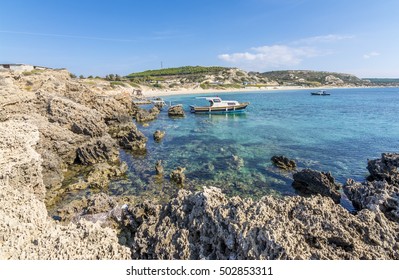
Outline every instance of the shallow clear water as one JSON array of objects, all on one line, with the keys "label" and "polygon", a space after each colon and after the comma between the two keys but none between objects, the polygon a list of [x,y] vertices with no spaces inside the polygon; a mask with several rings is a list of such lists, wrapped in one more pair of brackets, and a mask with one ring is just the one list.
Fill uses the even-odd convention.
[{"label": "shallow clear water", "polygon": [[[163,98],[175,104],[182,103],[186,111],[186,117],[174,119],[168,118],[166,110],[162,111],[157,120],[150,122],[148,128],[138,124],[139,129],[149,138],[146,155],[133,155],[121,150],[121,157],[129,164],[129,174],[127,178],[113,183],[110,190],[116,194],[132,194],[165,198],[176,192],[177,187],[169,183],[169,173],[178,166],[186,167],[186,188],[197,189],[203,186],[216,186],[223,189],[229,194],[256,197],[266,194],[291,195],[295,193],[291,186],[293,175],[278,170],[271,165],[270,158],[274,155],[283,155],[296,160],[300,168],[310,168],[322,171],[330,171],[337,180],[342,183],[349,177],[362,181],[367,174],[366,166],[368,158],[378,158],[382,152],[399,152],[399,88],[377,88],[375,89],[339,89],[329,90],[331,96],[310,96],[310,90],[218,94],[222,99],[229,100],[247,101],[251,103],[245,113],[220,115],[199,115],[189,113],[189,105],[201,103],[194,95],[167,97]],[[162,178],[156,177],[154,167],[157,160],[162,160],[166,175]],[[153,132],[158,129],[167,131],[162,143],[155,143],[152,137]]]}]

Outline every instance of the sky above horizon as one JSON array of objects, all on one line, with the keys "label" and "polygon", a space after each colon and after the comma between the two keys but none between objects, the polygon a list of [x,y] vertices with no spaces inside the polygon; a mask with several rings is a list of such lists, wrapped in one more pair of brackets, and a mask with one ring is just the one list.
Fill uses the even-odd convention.
[{"label": "sky above horizon", "polygon": [[0,0],[0,63],[21,63],[46,66],[54,68],[65,68],[76,74],[103,76],[112,73],[122,75],[147,70],[190,65],[237,67],[249,71],[298,70],[313,70],[349,73],[362,77],[399,78],[399,15],[399,0],[372,1],[368,0],[208,0],[146,0],[116,0],[112,1],[94,0],[60,0],[12,1]]}]

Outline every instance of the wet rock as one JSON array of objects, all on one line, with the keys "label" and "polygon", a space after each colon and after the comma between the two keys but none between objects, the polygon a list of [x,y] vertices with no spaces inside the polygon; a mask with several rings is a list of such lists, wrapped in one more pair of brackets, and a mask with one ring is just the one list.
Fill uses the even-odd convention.
[{"label": "wet rock", "polygon": [[329,172],[327,173],[317,171],[309,169],[305,169],[301,171],[293,174],[294,181],[291,185],[301,193],[306,195],[310,195],[319,194],[332,198],[335,203],[340,203],[341,194],[339,193],[340,185],[336,183],[334,179]]},{"label": "wet rock", "polygon": [[367,178],[369,181],[380,180],[385,180],[389,183],[399,185],[399,154],[395,153],[383,153],[380,159],[369,160],[368,163],[367,168],[371,175]]},{"label": "wet rock", "polygon": [[114,162],[118,160],[119,156],[119,152],[117,146],[115,142],[111,137],[106,135],[106,136],[97,139],[95,138],[78,148],[76,152],[76,162],[85,165],[89,165],[101,162],[105,162],[107,161]]},{"label": "wet rock", "polygon": [[177,167],[177,169],[172,171],[172,173],[170,175],[170,180],[175,183],[179,185],[183,185],[185,180],[185,176],[184,171],[187,169],[182,167]]},{"label": "wet rock", "polygon": [[297,166],[295,161],[293,160],[288,159],[287,157],[281,156],[273,156],[271,159],[272,163],[277,167],[281,169],[288,170],[295,170]]},{"label": "wet rock", "polygon": [[356,215],[352,215],[345,209],[328,198],[318,195],[310,197],[286,197],[282,199],[268,196],[256,201],[234,197],[226,197],[218,188],[204,188],[204,191],[194,193],[181,189],[176,197],[163,207],[146,201],[126,209],[125,224],[132,237],[132,255],[134,259],[299,259],[399,259],[397,236],[398,225],[388,220],[379,212],[374,213],[368,210],[363,210]]},{"label": "wet rock", "polygon": [[164,173],[164,169],[162,165],[162,161],[160,160],[159,159],[156,163],[155,168],[157,176],[158,175],[162,175]]},{"label": "wet rock", "polygon": [[168,115],[171,117],[184,117],[185,115],[183,107],[180,105],[174,105],[176,106],[171,106],[168,110]]},{"label": "wet rock", "polygon": [[153,135],[153,137],[156,142],[160,142],[163,138],[165,135],[165,131],[157,130],[156,130]]}]

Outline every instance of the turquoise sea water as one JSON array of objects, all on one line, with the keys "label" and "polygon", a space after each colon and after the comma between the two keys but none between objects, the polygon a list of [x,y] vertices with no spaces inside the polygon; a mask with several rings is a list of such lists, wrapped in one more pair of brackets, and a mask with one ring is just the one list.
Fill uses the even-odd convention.
[{"label": "turquoise sea water", "polygon": [[[128,163],[129,173],[127,178],[113,183],[110,189],[114,194],[130,194],[166,198],[175,193],[178,187],[169,182],[169,173],[178,166],[186,167],[186,189],[199,189],[203,186],[214,186],[222,188],[227,194],[254,197],[259,197],[266,194],[285,195],[292,195],[296,193],[291,186],[292,174],[278,170],[271,165],[270,158],[274,155],[283,155],[296,160],[299,168],[310,168],[322,171],[330,171],[339,182],[344,183],[347,177],[362,181],[367,175],[367,159],[376,158],[383,152],[399,152],[399,88],[370,88],[368,89],[339,89],[329,90],[331,96],[310,96],[310,90],[233,93],[218,94],[222,99],[229,100],[247,101],[251,103],[244,114],[198,115],[189,112],[189,105],[201,103],[194,95],[167,97],[163,98],[175,104],[182,103],[186,111],[186,117],[174,119],[168,118],[166,110],[162,111],[157,120],[150,122],[148,128],[138,124],[139,129],[149,138],[146,155],[135,155],[121,150],[122,159]],[[166,131],[166,137],[159,143],[153,142],[152,133],[158,129]],[[155,176],[155,162],[162,159],[165,172],[165,177]]]}]

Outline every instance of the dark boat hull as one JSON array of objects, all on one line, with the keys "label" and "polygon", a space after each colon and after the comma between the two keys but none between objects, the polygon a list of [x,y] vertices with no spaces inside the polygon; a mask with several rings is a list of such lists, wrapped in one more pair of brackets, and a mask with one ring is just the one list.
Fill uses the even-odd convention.
[{"label": "dark boat hull", "polygon": [[243,112],[249,104],[250,103],[241,103],[241,104],[234,106],[213,107],[206,106],[204,107],[190,106],[190,111],[193,113],[236,113]]},{"label": "dark boat hull", "polygon": [[320,96],[328,96],[331,94],[327,93],[322,93],[312,92],[311,95]]}]

